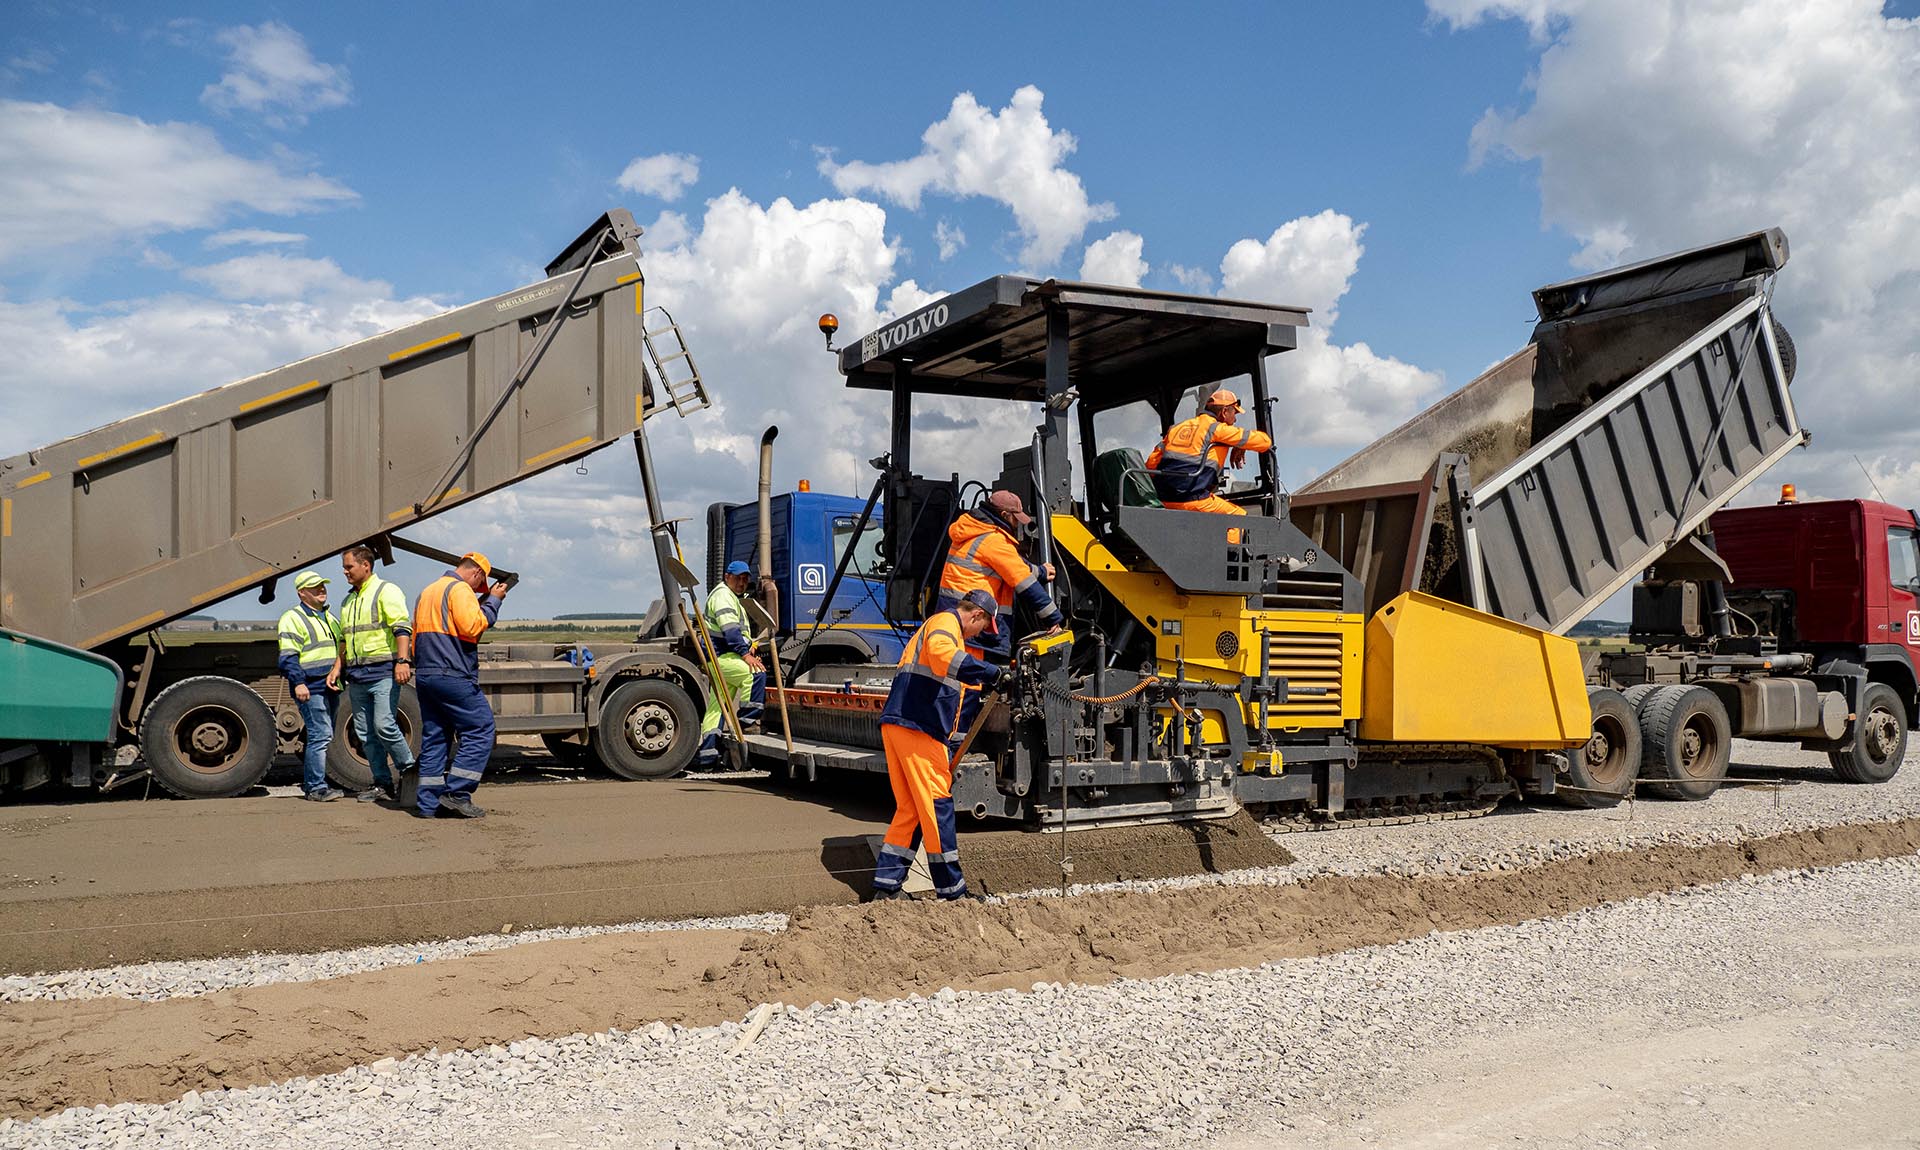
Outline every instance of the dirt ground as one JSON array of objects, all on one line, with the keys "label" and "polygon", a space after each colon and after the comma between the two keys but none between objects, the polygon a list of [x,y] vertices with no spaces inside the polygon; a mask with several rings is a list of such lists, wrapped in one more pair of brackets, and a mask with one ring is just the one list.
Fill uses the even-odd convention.
[{"label": "dirt ground", "polygon": [[990,990],[1059,981],[1086,983],[1240,966],[1568,912],[1600,903],[1755,873],[1909,854],[1920,848],[1920,820],[1829,828],[1722,846],[1677,846],[1591,855],[1530,870],[1464,877],[1320,878],[1299,885],[1196,888],[1017,900],[1001,905],[919,903],[816,907],[795,914],[787,931],[771,935],[718,931],[610,935],[546,942],[431,964],[153,1002],[117,1000],[18,1003],[0,1007],[0,1063],[10,1068],[0,1095],[0,1115],[26,1116],[100,1102],[166,1100],[191,1089],[258,1084],[438,1047],[446,1049],[665,1021],[698,1024],[742,1017],[754,1004],[896,996],[945,988]]},{"label": "dirt ground", "polygon": [[[0,807],[0,974],[270,951],[309,951],[517,929],[717,916],[856,902],[871,885],[872,847],[893,812],[883,783],[857,778],[792,789],[761,780],[684,778],[645,784],[594,778],[555,782],[543,752],[495,762],[501,776],[481,786],[484,820],[415,820],[407,812],[346,801],[316,805],[283,793],[214,801],[82,799]],[[1161,877],[1286,863],[1290,857],[1243,817],[1226,822],[1075,832],[1069,835],[1075,882]],[[967,874],[988,891],[1027,890],[1059,883],[1058,838],[989,824],[963,824],[961,842]]]}]

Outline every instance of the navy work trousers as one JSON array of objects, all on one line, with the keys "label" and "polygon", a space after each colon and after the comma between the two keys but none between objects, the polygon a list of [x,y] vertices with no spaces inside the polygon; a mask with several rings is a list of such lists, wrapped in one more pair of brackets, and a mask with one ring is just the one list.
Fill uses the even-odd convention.
[{"label": "navy work trousers", "polygon": [[492,710],[477,682],[458,676],[418,676],[415,680],[423,727],[419,767],[418,808],[423,814],[435,814],[443,795],[472,795],[483,775],[495,742],[495,722]]}]

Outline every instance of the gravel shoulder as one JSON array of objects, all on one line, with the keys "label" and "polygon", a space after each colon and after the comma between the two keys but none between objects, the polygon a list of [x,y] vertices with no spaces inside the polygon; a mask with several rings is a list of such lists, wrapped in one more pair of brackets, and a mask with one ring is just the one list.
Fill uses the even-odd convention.
[{"label": "gravel shoulder", "polygon": [[742,1026],[645,1028],[414,1057],[246,1091],[192,1095],[166,1105],[73,1111],[34,1123],[0,1123],[0,1145],[197,1147],[488,1146],[843,1146],[895,1144],[937,1129],[952,1144],[983,1147],[1341,1146],[1481,1146],[1494,1142],[1551,1147],[1913,1145],[1917,1105],[1907,1093],[1919,1031],[1920,860],[1907,856],[1813,871],[1792,870],[1537,920],[1206,974],[984,993],[950,992],[887,1002],[860,1000],[775,1012],[760,1038],[742,1051]]}]

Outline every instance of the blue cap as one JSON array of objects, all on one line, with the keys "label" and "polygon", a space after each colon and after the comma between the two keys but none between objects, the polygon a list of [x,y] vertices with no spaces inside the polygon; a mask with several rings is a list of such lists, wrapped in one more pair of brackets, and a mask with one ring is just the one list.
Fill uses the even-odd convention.
[{"label": "blue cap", "polygon": [[997,613],[998,607],[997,601],[990,593],[983,589],[975,589],[966,593],[962,598],[962,602],[969,603],[985,612],[991,617]]},{"label": "blue cap", "polygon": [[725,569],[726,576],[746,575],[751,573],[751,569],[747,563],[738,559],[729,563]]}]

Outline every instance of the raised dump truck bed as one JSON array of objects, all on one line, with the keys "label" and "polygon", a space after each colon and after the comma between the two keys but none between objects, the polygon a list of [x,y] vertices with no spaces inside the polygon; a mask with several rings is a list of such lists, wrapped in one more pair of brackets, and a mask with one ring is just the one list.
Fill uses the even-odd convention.
[{"label": "raised dump truck bed", "polygon": [[[648,375],[642,276],[631,240],[639,231],[623,210],[605,218],[558,258],[541,281],[104,426],[0,462],[0,625],[87,649],[142,632],[306,564],[591,452],[635,430],[653,410],[705,401],[653,385]],[[547,346],[522,377],[522,366],[554,325],[555,309],[571,293],[571,303]]]},{"label": "raised dump truck bed", "polygon": [[[304,742],[301,714],[276,668],[274,639],[165,646],[151,633],[171,620],[255,587],[272,603],[279,577],[365,542],[389,563],[395,549],[453,559],[396,534],[412,524],[628,437],[634,437],[653,523],[663,524],[649,464],[643,423],[666,409],[686,414],[708,405],[704,386],[671,318],[645,305],[635,223],[623,209],[601,217],[550,264],[542,281],[0,461],[0,633],[18,648],[36,635],[35,659],[0,662],[0,697],[24,692],[23,677],[57,660],[106,661],[124,671],[124,687],[106,684],[115,721],[105,740],[71,738],[0,708],[0,790],[52,782],[115,784],[111,744],[138,741],[143,768],[171,792],[200,797],[241,793],[260,779],[276,753],[299,753]],[[600,647],[593,676],[554,645],[489,645],[480,675],[502,731],[534,733],[596,755],[614,772],[633,778],[675,773],[692,757],[707,682],[671,611],[661,640]],[[344,704],[327,768],[336,783],[364,787],[372,778],[347,726]],[[401,725],[417,743],[417,709],[407,688],[400,699]],[[664,574],[673,551],[664,526],[651,532]]]},{"label": "raised dump truck bed", "polygon": [[1294,494],[1291,519],[1362,579],[1370,610],[1406,590],[1425,590],[1538,628],[1562,633],[1635,578],[1789,451],[1806,441],[1788,392],[1792,353],[1767,306],[1772,275],[1786,260],[1786,239],[1776,229],[1535,291],[1541,318],[1530,345]]}]

